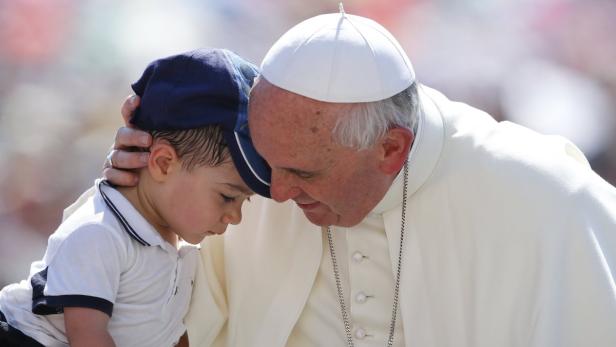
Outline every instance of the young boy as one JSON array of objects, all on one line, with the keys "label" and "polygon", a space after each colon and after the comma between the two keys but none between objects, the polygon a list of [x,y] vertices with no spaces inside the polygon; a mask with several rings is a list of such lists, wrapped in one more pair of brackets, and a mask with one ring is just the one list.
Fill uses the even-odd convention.
[{"label": "young boy", "polygon": [[43,259],[32,264],[29,279],[6,287],[0,292],[0,346],[145,346],[174,346],[185,332],[183,318],[188,309],[198,249],[179,240],[197,245],[205,236],[223,233],[228,225],[241,222],[241,204],[254,192],[269,197],[269,168],[255,151],[248,135],[246,114],[249,89],[257,69],[228,50],[211,49],[194,51],[158,60],[149,65],[142,76],[132,87],[141,98],[141,104],[132,121],[138,128],[150,131],[153,136],[148,165],[140,173],[138,186],[119,189],[102,180],[96,180],[93,195],[59,226],[51,237]]}]

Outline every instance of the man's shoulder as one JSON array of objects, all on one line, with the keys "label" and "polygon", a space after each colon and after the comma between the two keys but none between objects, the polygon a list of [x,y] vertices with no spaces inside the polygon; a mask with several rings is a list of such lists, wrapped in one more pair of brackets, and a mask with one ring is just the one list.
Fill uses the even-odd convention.
[{"label": "man's shoulder", "polygon": [[450,101],[440,94],[432,95],[443,120],[444,143],[437,167],[432,176],[432,182],[446,182],[449,187],[455,186],[462,190],[469,189],[474,196],[484,192],[488,195],[501,194],[513,195],[525,193],[527,199],[541,194],[557,199],[582,191],[589,182],[597,183],[601,180],[591,169],[585,156],[571,141],[559,136],[541,134],[523,126],[506,121],[499,122],[486,113],[464,104]]},{"label": "man's shoulder", "polygon": [[570,141],[564,137],[552,135],[544,135],[525,127],[509,122],[499,122],[488,132],[476,141],[473,153],[480,169],[511,179],[521,178],[524,182],[531,183],[533,179],[558,181],[565,180],[571,182],[572,176],[587,175],[592,173],[588,161],[580,150]]},{"label": "man's shoulder", "polygon": [[455,165],[458,170],[468,167],[474,174],[483,171],[511,178],[520,174],[517,170],[521,170],[527,173],[550,174],[558,170],[580,169],[589,171],[589,164],[583,153],[570,141],[560,136],[541,134],[529,128],[507,121],[497,121],[487,113],[462,103],[456,103],[443,98],[440,102],[440,110],[444,126],[443,164]]}]

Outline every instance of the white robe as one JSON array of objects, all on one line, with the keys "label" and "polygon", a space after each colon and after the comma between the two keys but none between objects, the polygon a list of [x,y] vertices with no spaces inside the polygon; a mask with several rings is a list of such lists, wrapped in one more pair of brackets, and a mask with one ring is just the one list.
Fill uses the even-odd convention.
[{"label": "white robe", "polygon": [[[425,112],[410,156],[406,237],[400,293],[400,306],[406,346],[419,347],[562,347],[573,346],[614,347],[616,342],[616,189],[592,172],[585,158],[574,145],[559,137],[542,135],[508,122],[496,122],[486,114],[463,104],[450,101],[437,92],[422,86],[421,99]],[[322,256],[322,229],[309,223],[294,203],[279,204],[265,199],[254,199],[244,210],[242,224],[230,228],[223,238],[207,238],[203,245],[203,260],[187,322],[191,346],[225,345],[284,347],[310,293]],[[399,239],[388,235],[399,235],[401,205],[383,214],[392,256],[397,254]]]}]

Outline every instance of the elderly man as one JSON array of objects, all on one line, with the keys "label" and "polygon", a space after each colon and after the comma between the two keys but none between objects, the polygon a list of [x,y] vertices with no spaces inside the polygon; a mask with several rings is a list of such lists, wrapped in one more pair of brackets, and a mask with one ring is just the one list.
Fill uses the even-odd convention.
[{"label": "elderly man", "polygon": [[[379,23],[343,12],[310,18],[286,32],[272,47],[262,62],[262,72],[251,93],[248,122],[255,147],[271,167],[271,200],[255,199],[245,208],[243,222],[231,228],[224,238],[208,239],[203,245],[203,260],[188,322],[191,346],[205,346],[215,342],[235,346],[416,346],[420,347],[569,346],[616,347],[616,190],[592,171],[582,153],[564,138],[542,135],[508,122],[498,123],[487,114],[463,104],[449,101],[445,96],[418,83],[408,58],[395,40]],[[119,131],[107,177],[118,184],[130,184],[134,177],[118,168],[139,167],[139,155],[120,150],[138,144],[145,134],[125,127]],[[128,118],[138,103],[134,99],[124,104],[123,115]]]}]

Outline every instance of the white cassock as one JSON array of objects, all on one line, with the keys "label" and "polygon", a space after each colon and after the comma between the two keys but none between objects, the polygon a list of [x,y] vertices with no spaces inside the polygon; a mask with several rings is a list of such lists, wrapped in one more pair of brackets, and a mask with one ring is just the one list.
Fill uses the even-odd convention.
[{"label": "white cassock", "polygon": [[[422,86],[421,98],[424,111],[410,156],[405,238],[400,295],[400,306],[395,345],[421,347],[554,347],[575,346],[616,347],[616,189],[595,174],[580,151],[567,140],[554,136],[545,136],[509,122],[497,122],[488,115],[461,103],[451,102],[435,91]],[[242,224],[230,228],[223,238],[207,238],[203,245],[200,273],[187,321],[191,346],[225,345],[230,346],[343,346],[345,335],[324,230],[308,222],[301,210],[292,203],[279,204],[265,199],[254,199],[245,207]],[[402,184],[399,176],[381,203],[360,225],[349,229],[334,228],[336,250],[356,346],[384,346],[390,319],[395,268],[400,234]],[[356,330],[363,329],[364,337],[358,340]]]}]

